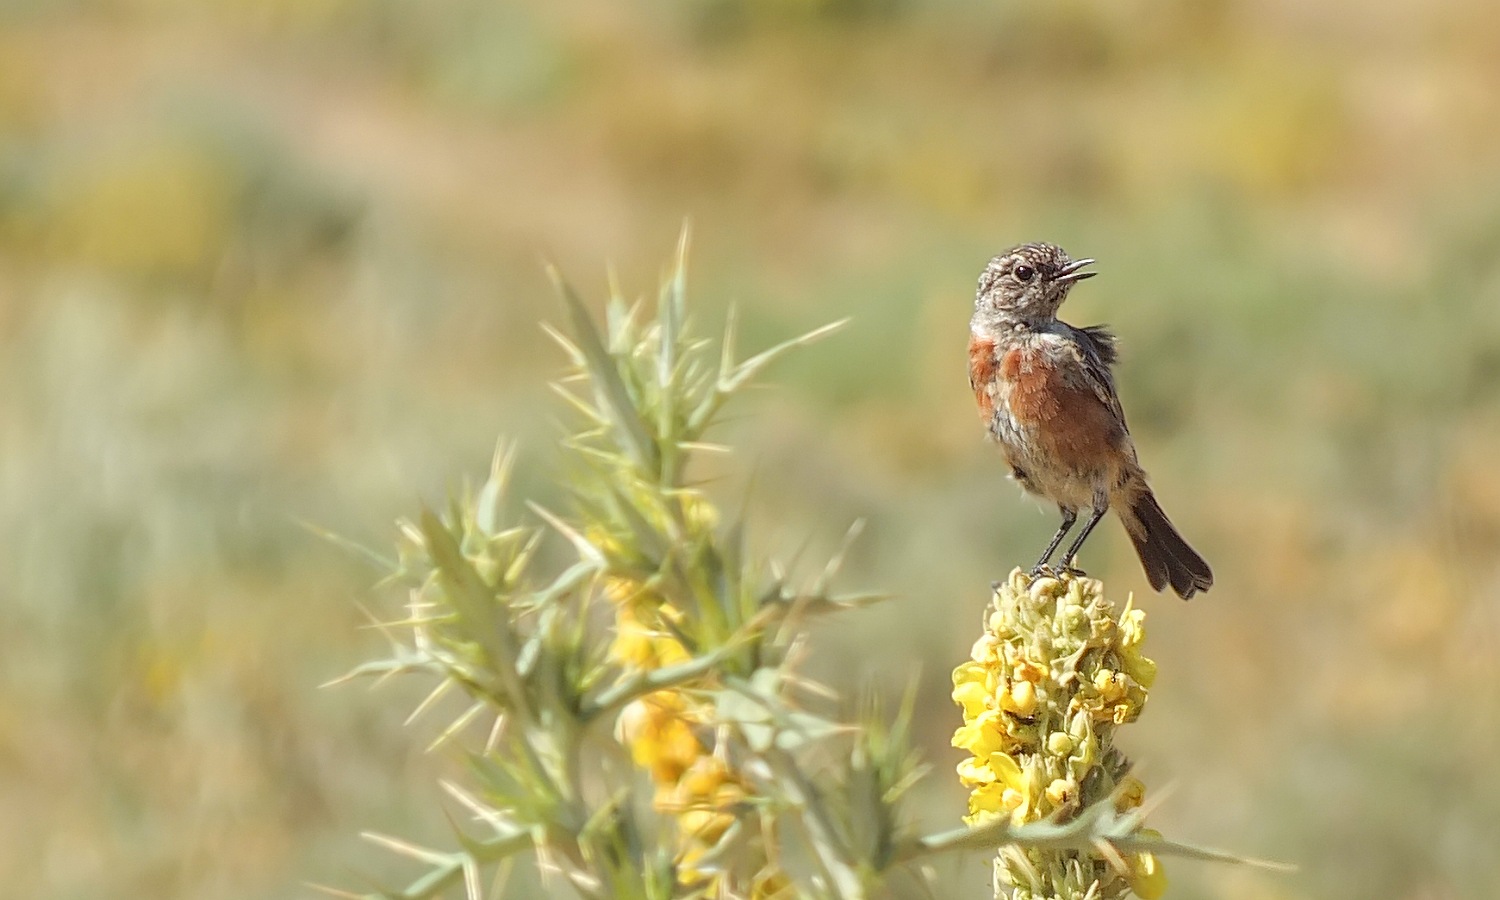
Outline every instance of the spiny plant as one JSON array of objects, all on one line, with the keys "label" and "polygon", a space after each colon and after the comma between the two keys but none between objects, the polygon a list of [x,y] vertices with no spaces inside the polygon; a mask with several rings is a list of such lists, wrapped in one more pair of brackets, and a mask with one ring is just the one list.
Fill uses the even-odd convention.
[{"label": "spiny plant", "polygon": [[[834,332],[839,322],[738,361],[732,320],[719,345],[693,336],[685,299],[686,233],[650,317],[612,288],[601,328],[572,289],[553,272],[568,317],[566,330],[547,329],[566,354],[571,370],[554,387],[576,420],[561,445],[569,507],[560,512],[507,497],[515,451],[503,444],[482,487],[461,492],[443,513],[426,510],[399,525],[398,563],[389,580],[405,589],[404,614],[378,624],[390,640],[390,655],[363,664],[348,676],[419,678],[434,684],[413,719],[452,693],[463,697],[462,710],[441,728],[434,745],[454,744],[469,763],[467,781],[442,787],[468,814],[449,850],[430,849],[384,835],[368,837],[425,865],[411,883],[362,895],[373,900],[423,900],[459,891],[476,900],[513,859],[530,858],[546,881],[587,898],[800,897],[859,898],[909,892],[924,883],[923,859],[948,851],[1062,852],[1132,864],[1137,885],[1148,853],[1221,857],[1142,832],[1140,809],[1121,800],[1119,784],[1075,773],[1068,803],[1039,801],[1031,762],[1003,763],[992,752],[1016,749],[989,732],[990,705],[1024,719],[1010,673],[991,672],[989,655],[960,667],[956,692],[976,737],[963,743],[975,756],[960,769],[976,793],[968,826],[937,834],[917,834],[901,803],[924,772],[911,736],[911,696],[894,703],[865,690],[851,701],[799,674],[814,618],[850,615],[876,598],[832,591],[842,552],[804,582],[750,551],[743,518],[724,515],[689,475],[695,455],[724,449],[705,441],[728,401],[780,356]],[[1026,785],[1025,816],[1006,791],[1013,783]],[[542,550],[549,532],[561,549]]]}]

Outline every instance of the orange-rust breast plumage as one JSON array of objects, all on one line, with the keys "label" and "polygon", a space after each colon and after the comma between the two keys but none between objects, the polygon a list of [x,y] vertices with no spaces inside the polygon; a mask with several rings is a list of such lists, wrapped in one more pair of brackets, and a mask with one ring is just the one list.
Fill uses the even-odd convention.
[{"label": "orange-rust breast plumage", "polygon": [[997,366],[994,341],[971,334],[969,349],[969,367],[970,383],[975,395],[982,421],[988,425],[994,414],[995,392],[997,388],[995,376]]},{"label": "orange-rust breast plumage", "polygon": [[1007,411],[1018,427],[1054,465],[1077,472],[1096,470],[1107,465],[1126,437],[1123,426],[1091,389],[1064,377],[1057,364],[1044,353],[1033,349],[1012,348],[1000,360],[999,376],[1003,383]]}]

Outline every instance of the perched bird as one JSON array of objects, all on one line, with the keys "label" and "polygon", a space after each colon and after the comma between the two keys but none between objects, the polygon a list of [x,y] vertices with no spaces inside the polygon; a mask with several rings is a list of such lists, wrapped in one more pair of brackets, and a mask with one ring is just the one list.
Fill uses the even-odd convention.
[{"label": "perched bird", "polygon": [[[1057,313],[1074,284],[1097,273],[1084,270],[1093,259],[1072,260],[1060,246],[1029,242],[993,257],[979,278],[969,346],[970,383],[989,437],[1001,447],[1014,479],[1028,491],[1057,504],[1063,521],[1033,570],[1081,573],[1072,563],[1091,531],[1111,508],[1117,512],[1139,556],[1149,583],[1158,592],[1168,585],[1185,601],[1214,583],[1210,567],[1173,527],[1149,488],[1132,442],[1110,370],[1116,359],[1115,336],[1101,326],[1078,328],[1058,320]],[[1055,569],[1050,560],[1078,519],[1079,510],[1089,510],[1088,518]]]}]

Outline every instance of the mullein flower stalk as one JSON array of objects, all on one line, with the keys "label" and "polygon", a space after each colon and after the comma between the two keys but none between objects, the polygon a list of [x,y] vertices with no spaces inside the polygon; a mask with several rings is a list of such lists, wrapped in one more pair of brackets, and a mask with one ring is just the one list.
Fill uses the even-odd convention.
[{"label": "mullein flower stalk", "polygon": [[[953,699],[962,708],[964,723],[953,736],[953,744],[971,754],[957,766],[959,778],[970,791],[968,823],[979,826],[1000,819],[1018,826],[1041,821],[1065,822],[1093,804],[1108,803],[1120,814],[1141,807],[1146,787],[1130,773],[1130,762],[1113,746],[1116,729],[1140,716],[1156,674],[1156,664],[1142,653],[1145,614],[1128,601],[1122,610],[1106,598],[1101,581],[1073,576],[1032,578],[1018,570],[996,588],[970,659],[953,670]],[[1133,892],[1145,900],[1154,900],[1166,890],[1161,865],[1152,853],[1120,854],[1003,846],[995,862],[995,896],[1017,900],[1112,900]]]}]

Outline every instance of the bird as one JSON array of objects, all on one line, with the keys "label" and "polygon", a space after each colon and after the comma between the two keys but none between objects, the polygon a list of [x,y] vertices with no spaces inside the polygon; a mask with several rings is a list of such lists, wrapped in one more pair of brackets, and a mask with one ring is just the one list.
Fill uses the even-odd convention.
[{"label": "bird", "polygon": [[[1030,574],[1085,575],[1075,566],[1076,556],[1095,527],[1112,508],[1117,513],[1135,549],[1151,587],[1158,593],[1168,586],[1185,601],[1213,586],[1212,569],[1172,525],[1148,485],[1129,431],[1111,368],[1117,359],[1116,336],[1104,326],[1075,327],[1058,319],[1057,313],[1076,283],[1096,275],[1090,258],[1074,260],[1057,244],[1023,243],[992,257],[979,277],[969,343],[969,378],[989,440],[999,445],[1013,478],[1024,490],[1056,505],[1063,520]],[[1084,510],[1089,512],[1081,530],[1055,567],[1051,559]]]}]

